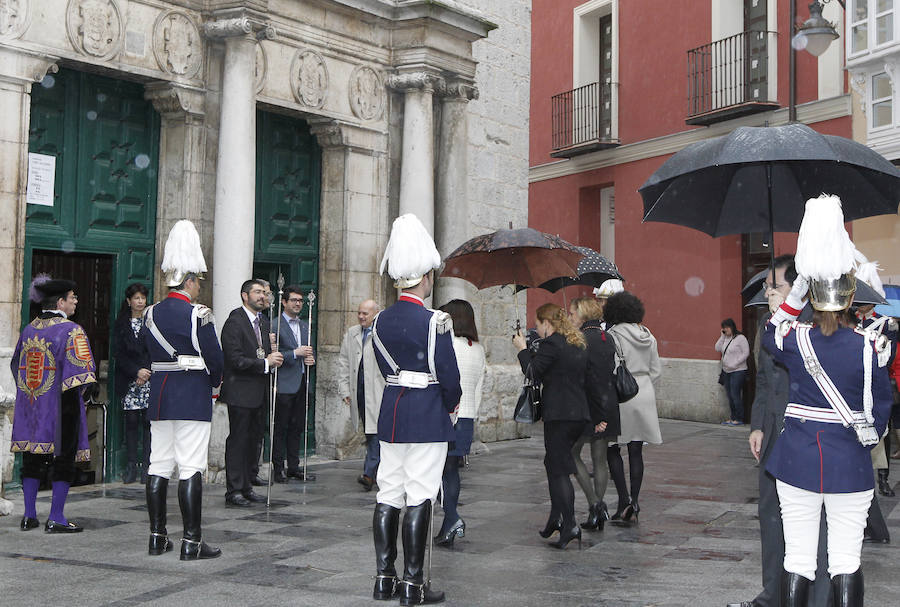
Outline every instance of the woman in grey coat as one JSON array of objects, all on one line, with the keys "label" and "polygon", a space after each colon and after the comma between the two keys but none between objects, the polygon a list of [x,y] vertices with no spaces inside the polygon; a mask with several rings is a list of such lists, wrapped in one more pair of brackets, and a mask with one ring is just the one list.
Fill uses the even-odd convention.
[{"label": "woman in grey coat", "polygon": [[[618,508],[610,520],[628,522],[637,520],[640,509],[638,502],[644,471],[642,449],[643,443],[656,444],[662,443],[657,411],[654,385],[660,376],[661,370],[656,340],[649,330],[641,324],[644,316],[644,306],[636,296],[626,291],[613,295],[608,299],[604,309],[604,317],[610,334],[614,337],[618,351],[640,388],[637,395],[619,405],[621,429],[619,436],[608,448],[608,467],[618,493]],[[627,491],[620,445],[627,445],[631,490]]]}]

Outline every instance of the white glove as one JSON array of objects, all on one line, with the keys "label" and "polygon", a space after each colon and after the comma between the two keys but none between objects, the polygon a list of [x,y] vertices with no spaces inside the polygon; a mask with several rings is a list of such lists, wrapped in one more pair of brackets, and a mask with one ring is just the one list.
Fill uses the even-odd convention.
[{"label": "white glove", "polygon": [[804,276],[798,275],[794,281],[790,292],[784,301],[786,305],[796,310],[800,310],[804,307],[809,285],[808,279]]}]

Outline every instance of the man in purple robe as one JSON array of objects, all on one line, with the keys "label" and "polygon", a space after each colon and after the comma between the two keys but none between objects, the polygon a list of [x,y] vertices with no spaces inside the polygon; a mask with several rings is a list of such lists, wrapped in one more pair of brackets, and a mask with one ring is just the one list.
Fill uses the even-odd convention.
[{"label": "man in purple robe", "polygon": [[23,329],[11,361],[11,370],[16,379],[17,391],[12,433],[11,452],[22,452],[22,480],[25,508],[20,528],[25,531],[38,527],[36,500],[39,485],[48,467],[52,474],[52,494],[51,509],[44,527],[47,533],[72,533],[84,531],[82,527],[66,519],[64,509],[68,491],[76,472],[75,461],[88,461],[90,455],[83,393],[96,383],[96,370],[88,339],[82,327],[68,319],[75,311],[78,300],[75,282],[38,275],[31,284],[30,301],[41,305],[43,311]]}]

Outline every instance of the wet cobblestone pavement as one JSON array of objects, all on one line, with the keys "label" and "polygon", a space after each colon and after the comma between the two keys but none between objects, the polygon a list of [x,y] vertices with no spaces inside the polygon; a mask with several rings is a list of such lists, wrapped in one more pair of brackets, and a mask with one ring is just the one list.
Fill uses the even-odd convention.
[{"label": "wet cobblestone pavement", "polygon": [[[467,524],[466,536],[451,550],[434,549],[434,587],[446,591],[449,606],[724,606],[728,601],[751,600],[759,590],[760,566],[756,503],[756,468],[747,448],[747,429],[665,420],[661,423],[665,444],[643,450],[646,465],[639,524],[628,527],[609,525],[601,532],[585,532],[581,550],[574,541],[566,551],[553,550],[537,533],[549,511],[541,437],[489,444],[485,453],[471,456],[469,468],[462,471],[461,513]],[[367,493],[354,481],[362,469],[359,460],[315,464],[318,481],[274,486],[272,507],[225,508],[223,486],[204,487],[204,540],[223,549],[221,559],[180,563],[177,551],[158,557],[146,556],[148,530],[143,486],[115,484],[72,489],[65,514],[87,529],[76,535],[49,535],[40,530],[20,532],[21,494],[8,496],[17,505],[14,515],[0,518],[0,604],[137,605],[261,605],[326,606],[394,604],[371,601],[374,561],[370,527],[375,493]],[[867,606],[900,606],[900,585],[897,574],[900,557],[896,544],[863,547]],[[900,543],[900,513],[896,499],[881,498],[881,505],[895,541]],[[180,538],[181,521],[174,490],[170,491],[168,528],[173,538]],[[50,506],[48,490],[39,495],[38,516],[43,524]],[[576,484],[576,515],[583,521],[588,506]],[[605,500],[616,503],[612,483]]]}]

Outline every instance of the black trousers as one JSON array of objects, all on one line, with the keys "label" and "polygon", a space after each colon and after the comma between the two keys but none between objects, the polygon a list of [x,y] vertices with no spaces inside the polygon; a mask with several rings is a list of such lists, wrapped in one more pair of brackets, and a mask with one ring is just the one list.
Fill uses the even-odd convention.
[{"label": "black trousers", "polygon": [[[137,410],[128,410],[124,411],[125,424],[125,437],[127,460],[129,464],[135,464],[139,461],[143,462],[145,472],[149,466],[150,442],[150,423],[147,418],[146,413],[146,409],[139,409]],[[141,442],[142,447],[140,461],[138,458],[138,447],[139,433],[142,437]]]},{"label": "black trousers", "polygon": [[59,425],[58,430],[60,435],[59,450],[51,454],[36,454],[25,452],[22,459],[22,477],[43,480],[48,469],[52,471],[52,480],[71,483],[75,480],[76,470],[75,461],[78,445],[78,438],[80,431],[80,400],[78,394],[79,388],[74,388],[64,392],[61,400]]},{"label": "black trousers", "polygon": [[263,430],[259,427],[261,418],[260,411],[264,411],[265,407],[250,408],[228,405],[229,419],[229,434],[226,440],[225,453],[227,496],[239,493],[247,493],[252,489],[251,482],[253,465],[258,461],[257,437]]},{"label": "black trousers", "polygon": [[273,446],[273,466],[275,470],[284,470],[285,459],[287,462],[287,469],[294,471],[299,467],[299,452],[302,436],[306,426],[306,400],[305,383],[301,383],[300,390],[294,394],[276,394]]}]

